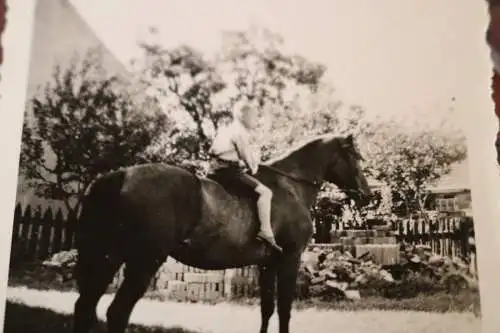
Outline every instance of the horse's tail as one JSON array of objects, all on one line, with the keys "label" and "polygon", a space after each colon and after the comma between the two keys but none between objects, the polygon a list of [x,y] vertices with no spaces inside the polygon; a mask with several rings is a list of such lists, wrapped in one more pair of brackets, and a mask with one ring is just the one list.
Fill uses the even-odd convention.
[{"label": "horse's tail", "polygon": [[121,211],[119,208],[120,196],[121,190],[125,180],[125,170],[119,170],[108,173],[96,179],[87,189],[86,194],[83,199],[79,218],[77,223],[75,237],[75,247],[78,253],[78,257],[75,269],[75,276],[78,280],[83,278],[95,270],[106,269],[103,264],[110,267],[117,268],[117,261],[123,262],[118,245],[120,235],[119,228],[121,221],[120,217]]}]

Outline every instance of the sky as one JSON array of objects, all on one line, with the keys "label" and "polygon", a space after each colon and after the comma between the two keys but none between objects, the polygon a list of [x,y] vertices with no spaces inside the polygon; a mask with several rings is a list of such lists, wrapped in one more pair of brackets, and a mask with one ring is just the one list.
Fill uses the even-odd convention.
[{"label": "sky", "polygon": [[113,53],[125,64],[140,53],[136,41],[146,38],[149,26],[157,27],[160,41],[168,47],[186,43],[206,52],[216,51],[223,30],[245,29],[252,25],[260,25],[281,34],[291,49],[315,61],[321,62],[328,67],[327,78],[336,88],[337,97],[346,103],[362,105],[369,114],[406,120],[417,119],[439,119],[451,108],[459,108],[467,97],[467,85],[471,74],[476,75],[489,66],[487,52],[478,41],[483,42],[486,17],[486,6],[482,1],[472,0],[298,0],[239,0],[212,0],[208,1],[180,0],[70,0],[79,12]]}]

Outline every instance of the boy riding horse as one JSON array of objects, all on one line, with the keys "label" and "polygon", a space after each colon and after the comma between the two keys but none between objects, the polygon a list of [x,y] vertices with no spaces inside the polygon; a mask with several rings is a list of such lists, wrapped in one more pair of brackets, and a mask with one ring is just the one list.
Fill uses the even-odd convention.
[{"label": "boy riding horse", "polygon": [[252,188],[258,196],[257,205],[258,214],[260,222],[260,230],[257,235],[257,238],[265,242],[275,250],[282,253],[282,248],[277,244],[271,226],[271,203],[273,194],[271,190],[252,175],[257,173],[260,161],[260,147],[254,148],[250,143],[250,131],[256,128],[257,124],[256,110],[249,103],[241,103],[236,105],[233,120],[229,125],[220,127],[217,132],[209,152],[212,157],[211,165],[213,170],[224,170],[228,175],[244,185]]}]

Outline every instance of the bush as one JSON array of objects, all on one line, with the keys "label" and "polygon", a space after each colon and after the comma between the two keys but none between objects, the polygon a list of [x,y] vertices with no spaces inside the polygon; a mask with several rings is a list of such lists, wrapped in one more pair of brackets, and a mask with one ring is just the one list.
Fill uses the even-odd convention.
[{"label": "bush", "polygon": [[436,293],[445,291],[444,286],[433,280],[428,277],[414,274],[406,277],[405,279],[391,283],[376,281],[379,283],[374,283],[371,287],[372,296],[381,296],[390,299],[399,299],[412,298],[421,295],[431,295]]},{"label": "bush", "polygon": [[390,266],[382,266],[375,263],[372,255],[366,253],[355,259],[350,252],[341,252],[337,250],[323,250],[319,252],[310,252],[305,256],[301,266],[301,272],[298,285],[300,291],[299,298],[317,298],[330,301],[342,299],[356,299],[370,297],[382,297],[388,299],[405,299],[412,298],[422,295],[432,295],[438,293],[458,294],[465,289],[472,290],[476,285],[476,281],[467,272],[467,265],[458,258],[448,258],[429,253],[428,249],[420,246],[412,247],[404,246],[401,253],[402,263]]}]

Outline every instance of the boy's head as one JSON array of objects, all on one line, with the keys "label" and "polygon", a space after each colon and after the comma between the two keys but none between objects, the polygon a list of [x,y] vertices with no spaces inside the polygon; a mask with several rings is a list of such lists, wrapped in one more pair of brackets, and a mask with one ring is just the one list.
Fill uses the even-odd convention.
[{"label": "boy's head", "polygon": [[258,123],[257,110],[254,105],[248,102],[240,102],[235,105],[234,111],[234,115],[236,119],[242,123],[245,127],[249,129],[253,129],[257,127]]}]

